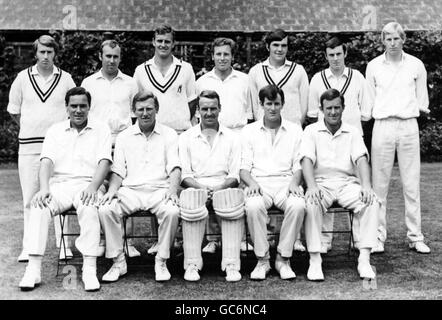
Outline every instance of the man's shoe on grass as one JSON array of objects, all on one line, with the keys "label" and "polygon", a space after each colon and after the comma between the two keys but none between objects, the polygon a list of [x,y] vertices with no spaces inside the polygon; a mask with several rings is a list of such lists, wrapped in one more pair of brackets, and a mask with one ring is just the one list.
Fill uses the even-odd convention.
[{"label": "man's shoe on grass", "polygon": [[288,280],[296,278],[296,274],[295,274],[290,265],[290,260],[278,260],[278,258],[275,262],[275,268],[278,272],[279,273],[282,280]]},{"label": "man's shoe on grass", "polygon": [[307,279],[311,281],[324,281],[324,277],[322,269],[321,263],[310,263],[310,264],[307,275]]},{"label": "man's shoe on grass", "polygon": [[376,276],[369,262],[359,262],[358,265],[357,269],[360,277],[362,279],[374,279]]},{"label": "man's shoe on grass", "polygon": [[107,282],[116,282],[120,277],[124,276],[127,272],[127,264],[125,260],[118,262],[114,262],[112,266],[106,274],[102,276],[102,281]]},{"label": "man's shoe on grass", "polygon": [[419,253],[425,254],[429,254],[431,251],[429,247],[422,241],[417,241],[415,242],[409,243],[409,247]]},{"label": "man's shoe on grass", "polygon": [[167,281],[170,280],[171,276],[171,275],[168,270],[166,263],[166,260],[159,258],[155,258],[155,280],[159,282]]},{"label": "man's shoe on grass", "polygon": [[96,291],[100,289],[100,284],[96,275],[96,271],[92,269],[89,270],[89,268],[85,268],[82,273],[82,280],[84,284],[84,289],[89,292]]},{"label": "man's shoe on grass", "polygon": [[192,264],[187,267],[187,268],[184,275],[184,279],[187,281],[193,282],[201,280],[200,279],[198,267],[194,264]]},{"label": "man's shoe on grass", "polygon": [[271,269],[270,264],[268,259],[262,259],[258,260],[257,264],[251,274],[250,277],[251,280],[264,280]]},{"label": "man's shoe on grass", "polygon": [[33,269],[28,267],[26,267],[25,273],[19,284],[20,289],[23,291],[30,291],[32,290],[41,283],[41,277],[38,271]]},{"label": "man's shoe on grass", "polygon": [[240,281],[242,277],[241,274],[233,264],[227,264],[225,272],[226,272],[226,276],[225,278],[227,282],[235,282]]}]

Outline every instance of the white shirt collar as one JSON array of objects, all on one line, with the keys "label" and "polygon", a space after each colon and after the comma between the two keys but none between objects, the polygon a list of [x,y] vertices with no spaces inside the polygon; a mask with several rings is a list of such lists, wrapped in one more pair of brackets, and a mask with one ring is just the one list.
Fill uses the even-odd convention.
[{"label": "white shirt collar", "polygon": [[[215,70],[215,68],[212,69],[212,70],[207,73],[207,76],[212,78],[219,79],[221,79],[216,75]],[[238,77],[238,71],[232,68],[232,72],[224,80],[224,81],[230,78],[237,77]]]},{"label": "white shirt collar", "polygon": [[276,68],[277,67],[272,66],[270,63],[269,58],[266,59],[266,60],[262,62],[263,65],[276,69],[278,69],[284,66],[291,66],[293,62],[292,62],[287,59],[285,59],[284,65]]},{"label": "white shirt collar", "polygon": [[[36,64],[31,67],[31,74],[34,75],[40,75],[37,68],[37,64]],[[60,74],[60,69],[54,65],[53,67],[52,74],[50,75],[59,74]]]},{"label": "white shirt collar", "polygon": [[[339,129],[335,132],[334,136],[337,136],[342,133],[346,133],[350,132],[350,129],[346,123],[342,122],[341,121],[341,125]],[[321,120],[318,124],[318,131],[325,131],[331,134],[325,123],[325,120]]]},{"label": "white shirt collar", "polygon": [[[105,78],[102,73],[102,68],[97,72],[95,74],[95,79],[105,79]],[[118,78],[122,78],[122,74],[120,70],[118,69],[117,75],[111,80],[113,80]]]},{"label": "white shirt collar", "polygon": [[[133,134],[133,135],[137,135],[139,134],[144,135],[139,126],[138,119],[132,126],[127,129],[132,131],[129,132]],[[161,132],[161,128],[157,120],[156,119],[154,128],[152,132],[153,133],[155,133],[161,135],[162,131]]]},{"label": "white shirt collar", "polygon": [[[202,131],[201,128],[201,124],[197,124],[199,125],[196,125],[194,130],[193,132],[193,136],[195,137],[199,137],[199,136],[203,137]],[[218,127],[217,135],[225,134],[226,127],[220,124],[219,125],[219,129]]]},{"label": "white shirt collar", "polygon": [[[87,123],[85,127],[81,130],[83,131],[87,129],[95,129],[96,127],[96,122],[90,118],[88,117]],[[63,127],[65,131],[74,130],[71,126],[70,124],[70,120],[69,119],[63,122]]]},{"label": "white shirt collar", "polygon": [[[386,56],[387,54],[387,52],[385,51],[382,56],[382,62],[387,64],[391,62],[389,61],[388,61]],[[403,51],[402,50],[401,61],[402,63],[406,58],[406,57],[408,54]]]},{"label": "white shirt collar", "polygon": [[[328,69],[325,69],[325,74],[327,78],[336,77],[332,72],[330,68],[326,68]],[[341,76],[339,77],[343,77],[347,78],[348,77],[348,73],[349,69],[348,67],[345,67],[343,72]]]},{"label": "white shirt collar", "polygon": [[[172,55],[172,65],[170,66],[180,65],[182,64],[182,60],[177,58],[176,57]],[[151,65],[155,67],[156,67],[156,65],[154,61],[154,57],[152,57],[152,58],[146,61],[145,64],[146,65]]]},{"label": "white shirt collar", "polygon": [[[286,131],[287,131],[287,127],[286,129],[288,123],[285,119],[281,117],[281,123],[280,128]],[[261,119],[260,121],[259,119],[260,127],[261,129],[268,130],[268,129],[269,128],[265,127],[264,122],[264,115]]]}]

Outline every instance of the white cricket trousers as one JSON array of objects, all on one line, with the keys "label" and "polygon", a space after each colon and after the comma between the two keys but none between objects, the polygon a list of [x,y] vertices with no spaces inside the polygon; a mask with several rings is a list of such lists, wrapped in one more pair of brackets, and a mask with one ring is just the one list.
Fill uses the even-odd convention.
[{"label": "white cricket trousers", "polygon": [[[25,252],[27,252],[28,234],[28,226],[31,201],[33,197],[39,190],[39,178],[40,158],[40,154],[27,154],[18,156],[18,170],[20,183],[22,192],[24,220],[22,246]],[[60,243],[61,226],[58,219],[54,219],[54,224],[56,240],[56,244],[58,247]],[[68,219],[66,219],[65,228],[65,232],[67,232],[68,224]],[[64,242],[68,243],[68,237],[66,237]]]},{"label": "white cricket trousers", "polygon": [[[81,233],[74,243],[83,256],[97,256],[98,247],[100,238],[100,224],[97,207],[94,205],[82,205],[80,198],[80,193],[87,188],[90,182],[80,179],[70,179],[72,180],[61,182],[51,183],[50,188],[52,199],[47,208],[41,209],[38,207],[31,207],[30,213],[28,230],[29,234],[28,251],[30,255],[43,255],[45,251],[47,241],[49,224],[52,217],[57,215],[69,209],[73,206],[76,210]],[[98,194],[103,194],[101,189]]]},{"label": "white cricket trousers", "polygon": [[158,233],[158,248],[157,257],[167,260],[170,256],[170,248],[173,244],[178,226],[179,218],[179,207],[171,202],[164,200],[167,188],[154,188],[146,186],[136,187],[138,188],[121,187],[118,191],[118,199],[114,199],[110,204],[100,206],[99,211],[99,215],[102,227],[105,235],[106,245],[106,258],[114,258],[123,252],[122,216],[129,215],[141,210],[149,210],[156,215],[159,224]]},{"label": "white cricket trousers", "polygon": [[[284,217],[280,231],[279,242],[277,248],[278,253],[287,258],[291,257],[293,252],[294,243],[300,233],[303,222],[305,211],[305,203],[303,198],[293,196],[291,193],[288,197],[288,187],[292,177],[268,177],[264,178],[255,178],[263,191],[263,196],[256,196],[246,197],[245,202],[245,207],[248,227],[254,247],[255,255],[259,258],[269,259],[269,244],[267,238],[267,227],[268,215],[267,210],[274,205],[279,209],[284,211]],[[245,192],[248,192],[246,187]]]},{"label": "white cricket trousers", "polygon": [[379,213],[378,239],[384,243],[387,237],[386,214],[388,190],[396,151],[402,184],[405,203],[405,221],[407,229],[407,236],[410,242],[423,241],[424,237],[421,231],[420,185],[420,157],[419,130],[416,118],[406,119],[389,118],[385,119],[376,119],[374,124],[372,136],[372,165],[373,187],[382,204]]},{"label": "white cricket trousers", "polygon": [[307,248],[310,253],[316,253],[321,251],[321,235],[322,231],[323,215],[326,214],[328,208],[336,201],[341,206],[348,209],[353,210],[354,214],[359,216],[359,243],[360,249],[370,248],[374,247],[377,243],[376,235],[378,223],[378,213],[380,205],[377,199],[372,204],[368,206],[363,203],[360,198],[361,186],[350,179],[347,180],[337,180],[317,181],[318,186],[322,192],[323,197],[319,205],[310,203],[310,201],[306,200],[305,232],[307,244]]}]

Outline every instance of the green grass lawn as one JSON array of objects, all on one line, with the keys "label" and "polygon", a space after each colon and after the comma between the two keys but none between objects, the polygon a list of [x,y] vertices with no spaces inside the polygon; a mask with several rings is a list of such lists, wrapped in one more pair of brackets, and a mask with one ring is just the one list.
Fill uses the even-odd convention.
[{"label": "green grass lawn", "polygon": [[[441,237],[442,223],[441,219],[442,199],[442,163],[422,164],[421,191],[422,213],[422,228],[427,241],[433,252],[429,255],[420,255],[408,249],[404,219],[404,209],[401,185],[397,167],[395,167],[390,188],[388,211],[388,229],[389,233],[384,254],[372,256],[372,264],[377,270],[377,281],[368,285],[359,279],[354,262],[346,255],[347,239],[345,235],[335,236],[333,251],[323,257],[324,282],[316,283],[308,281],[306,277],[308,259],[306,254],[295,254],[292,260],[292,266],[298,277],[293,281],[282,281],[273,268],[267,280],[260,282],[250,281],[249,276],[256,262],[251,254],[242,258],[243,279],[237,283],[226,283],[220,269],[220,255],[205,256],[205,266],[201,274],[202,280],[196,283],[189,283],[183,280],[182,256],[176,257],[169,262],[172,280],[164,284],[155,282],[152,259],[146,257],[147,243],[142,240],[137,240],[136,247],[143,253],[143,258],[130,260],[129,273],[117,283],[103,284],[100,291],[93,293],[87,293],[83,290],[80,277],[81,269],[80,265],[64,267],[66,273],[56,277],[58,251],[55,246],[53,228],[50,228],[49,242],[43,262],[42,283],[40,287],[31,292],[20,292],[18,285],[25,268],[25,264],[17,263],[16,259],[21,249],[22,225],[22,204],[17,169],[12,165],[4,165],[0,167],[0,259],[0,299],[234,299],[285,299],[289,300],[314,299],[442,299],[442,244]],[[100,258],[98,271],[100,278],[109,266],[109,262]],[[345,224],[345,217],[336,217],[337,224]],[[138,229],[147,226],[143,221]]]}]

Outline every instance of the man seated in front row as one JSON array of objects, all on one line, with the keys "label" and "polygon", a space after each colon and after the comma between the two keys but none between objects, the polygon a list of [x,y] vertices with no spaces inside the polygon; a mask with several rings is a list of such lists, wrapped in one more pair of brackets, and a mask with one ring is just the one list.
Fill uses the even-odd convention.
[{"label": "man seated in front row", "polygon": [[[307,275],[308,280],[319,281],[324,280],[321,263],[321,235],[323,216],[334,202],[345,208],[352,210],[360,219],[359,232],[360,236],[358,265],[357,269],[361,278],[375,278],[375,274],[370,265],[370,252],[377,242],[376,234],[378,218],[379,203],[371,185],[367,150],[364,144],[362,136],[356,128],[341,121],[343,111],[345,106],[343,97],[337,89],[329,89],[320,96],[320,107],[325,119],[308,126],[304,130],[301,147],[301,161],[304,178],[307,184],[306,201],[305,235],[310,256],[310,264]],[[356,177],[355,166],[359,170],[360,183]]]},{"label": "man seated in front row", "polygon": [[111,162],[111,132],[106,124],[88,119],[91,100],[90,94],[83,87],[75,87],[67,91],[65,98],[66,108],[70,119],[53,125],[48,131],[43,144],[39,176],[40,189],[34,197],[32,202],[29,226],[29,261],[24,275],[19,285],[22,290],[31,290],[41,282],[41,266],[48,235],[48,227],[52,217],[69,209],[73,206],[76,210],[81,233],[74,243],[83,256],[82,280],[86,291],[98,290],[100,285],[96,275],[96,261],[100,237],[100,224],[97,207],[99,196],[103,194],[104,189],[102,184],[109,170]]},{"label": "man seated in front row", "polygon": [[295,242],[302,226],[305,207],[302,188],[300,186],[302,175],[299,160],[299,150],[302,134],[302,130],[300,126],[281,117],[281,111],[284,105],[284,92],[278,87],[274,85],[269,85],[262,88],[259,92],[259,99],[261,107],[264,111],[264,117],[256,122],[245,126],[242,131],[242,157],[240,175],[241,179],[246,185],[245,192],[246,196],[245,205],[248,226],[258,262],[250,277],[254,280],[263,280],[270,270],[269,257],[269,243],[267,239],[267,227],[266,223],[268,218],[267,210],[273,205],[284,212],[284,217],[281,228],[275,267],[282,279],[292,279],[296,277],[290,265],[290,258],[292,254]]},{"label": "man seated in front row", "polygon": [[203,265],[201,250],[208,214],[205,201],[211,200],[215,213],[221,219],[222,245],[222,270],[226,272],[226,280],[231,282],[240,280],[240,247],[242,236],[244,232],[244,196],[243,191],[237,188],[239,180],[239,167],[241,155],[241,145],[235,133],[219,123],[218,118],[221,108],[219,95],[214,90],[203,90],[198,97],[198,105],[201,118],[201,123],[189,129],[179,137],[179,152],[182,169],[182,185],[187,188],[181,192],[180,200],[183,236],[185,280],[190,281],[196,281],[200,279],[199,272]]},{"label": "man seated in front row", "polygon": [[127,273],[127,266],[123,250],[123,238],[121,226],[121,218],[125,215],[129,215],[141,210],[149,210],[156,215],[159,224],[158,235],[158,250],[155,260],[155,281],[168,281],[171,276],[167,268],[166,262],[170,255],[170,248],[173,243],[178,225],[179,213],[177,192],[180,181],[181,172],[178,155],[178,136],[174,130],[157,122],[156,116],[160,107],[156,96],[149,92],[138,92],[133,99],[132,111],[137,116],[137,122],[119,134],[116,139],[114,154],[114,162],[108,190],[103,197],[99,211],[100,220],[105,234],[106,244],[105,257],[113,259],[113,265],[101,280],[109,282],[117,281],[119,277]]}]

